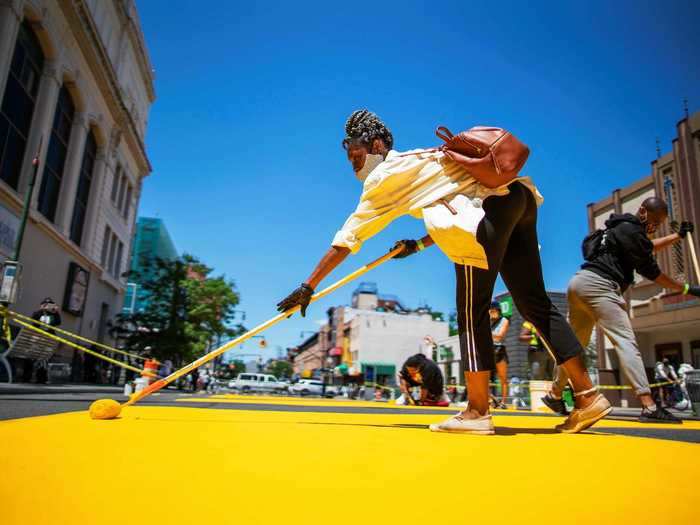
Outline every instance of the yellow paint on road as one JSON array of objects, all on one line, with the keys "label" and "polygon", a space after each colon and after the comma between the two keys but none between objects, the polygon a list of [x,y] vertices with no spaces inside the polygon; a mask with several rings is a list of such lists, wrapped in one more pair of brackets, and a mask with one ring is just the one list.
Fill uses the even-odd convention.
[{"label": "yellow paint on road", "polygon": [[455,412],[455,407],[420,407],[397,405],[392,402],[383,402],[363,401],[344,399],[331,399],[282,396],[264,396],[224,394],[204,397],[189,397],[185,399],[176,399],[181,402],[230,403],[276,405],[305,406],[346,407],[379,408],[394,408],[399,410],[409,408],[417,408],[441,411]]},{"label": "yellow paint on road", "polygon": [[[680,524],[696,522],[698,516],[691,503],[700,480],[700,450],[697,445],[664,440],[599,434],[561,435],[552,430],[560,418],[496,415],[497,436],[472,436],[430,433],[424,426],[443,418],[445,414],[415,415],[397,410],[395,414],[363,414],[234,410],[188,407],[133,406],[125,408],[118,420],[92,421],[85,411],[0,422],[0,521],[3,525],[168,523],[279,524],[433,523],[437,525],[476,523],[586,523],[623,525],[627,523]],[[650,427],[610,420],[594,428],[631,426]],[[649,511],[657,501],[668,502],[660,513]],[[696,422],[683,428],[699,428]]]}]

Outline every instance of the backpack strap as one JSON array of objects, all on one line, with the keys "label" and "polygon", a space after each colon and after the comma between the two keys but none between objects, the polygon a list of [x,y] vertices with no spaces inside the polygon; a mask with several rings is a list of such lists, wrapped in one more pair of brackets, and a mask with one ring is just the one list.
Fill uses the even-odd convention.
[{"label": "backpack strap", "polygon": [[443,126],[439,126],[436,130],[435,133],[439,138],[446,142],[449,142],[454,136],[449,129]]},{"label": "backpack strap", "polygon": [[418,151],[402,153],[395,156],[399,157],[414,156],[419,156],[428,153],[434,153],[439,151],[443,151],[443,147],[435,147],[433,148],[425,148]]}]

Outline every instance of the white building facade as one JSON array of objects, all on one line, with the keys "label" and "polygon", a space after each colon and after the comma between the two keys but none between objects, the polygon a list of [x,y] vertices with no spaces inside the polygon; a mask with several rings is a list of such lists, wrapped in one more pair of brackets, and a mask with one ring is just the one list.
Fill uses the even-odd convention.
[{"label": "white building facade", "polygon": [[155,98],[153,72],[133,0],[0,0],[0,259],[12,258],[23,203],[32,175],[32,159],[39,151],[39,166],[20,258],[23,274],[20,298],[13,308],[26,315],[36,310],[43,297],[52,297],[61,308],[64,328],[101,341],[109,341],[107,322],[121,310],[134,226],[143,180],[151,171],[144,143],[150,108]]},{"label": "white building facade", "polygon": [[447,338],[449,331],[448,322],[433,319],[431,313],[398,313],[359,309],[346,307],[343,314],[347,334],[351,374],[360,372],[368,383],[395,384],[397,375],[406,359],[414,354],[423,353],[428,357],[432,357],[432,345],[426,343],[426,337],[436,341]]}]

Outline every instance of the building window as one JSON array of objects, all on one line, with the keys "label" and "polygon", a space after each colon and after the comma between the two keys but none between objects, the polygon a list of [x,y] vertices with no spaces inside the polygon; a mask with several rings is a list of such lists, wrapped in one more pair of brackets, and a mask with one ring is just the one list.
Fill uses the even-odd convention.
[{"label": "building window", "polygon": [[122,267],[124,252],[124,245],[113,231],[106,225],[103,242],[101,262],[103,267],[110,275],[119,280]]},{"label": "building window", "polygon": [[67,155],[75,108],[68,89],[63,85],[59,93],[46,160],[38,201],[38,209],[49,221],[54,222],[65,162]]},{"label": "building window", "polygon": [[129,184],[127,189],[125,201],[124,205],[123,214],[124,219],[128,221],[129,217],[131,198],[132,200],[132,186]]},{"label": "building window", "polygon": [[108,224],[105,228],[101,255],[101,259],[100,259],[102,267],[105,268],[107,267],[108,257],[109,244],[111,236],[111,230]]},{"label": "building window", "polygon": [[116,204],[119,211],[122,212],[125,194],[127,183],[126,177],[122,173],[119,190],[118,200]]},{"label": "building window", "polygon": [[128,220],[128,216],[130,209],[130,205],[133,189],[124,170],[119,166],[115,172],[111,193],[111,201],[123,217]]},{"label": "building window", "polygon": [[117,241],[117,251],[114,271],[113,275],[118,281],[120,278],[121,269],[123,254],[123,250],[124,246],[121,241]]},{"label": "building window", "polygon": [[113,178],[113,182],[111,192],[111,196],[110,198],[113,203],[116,203],[117,194],[118,192],[119,182],[121,178],[121,166],[117,165],[117,166],[114,172]]},{"label": "building window", "polygon": [[0,112],[0,178],[13,188],[17,189],[32,118],[44,62],[44,57],[39,42],[26,21],[20,27],[11,63],[4,95]]},{"label": "building window", "polygon": [[109,251],[108,258],[108,274],[114,275],[116,249],[117,237],[112,233],[110,241]]},{"label": "building window", "polygon": [[81,244],[84,223],[86,215],[97,150],[97,143],[91,130],[87,137],[83,156],[74,206],[70,232],[70,237],[77,245]]}]

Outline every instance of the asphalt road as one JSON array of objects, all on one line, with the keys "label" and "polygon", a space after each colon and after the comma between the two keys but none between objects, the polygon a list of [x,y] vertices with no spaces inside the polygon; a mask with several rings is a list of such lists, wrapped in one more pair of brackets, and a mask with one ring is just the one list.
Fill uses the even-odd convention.
[{"label": "asphalt road", "polygon": [[[84,393],[62,392],[55,392],[46,394],[28,393],[6,394],[0,395],[0,420],[4,420],[77,411],[87,410],[90,404],[97,399],[111,398],[121,402],[128,400],[126,396],[112,392],[96,392]],[[157,396],[145,399],[139,403],[144,405],[153,404],[169,404],[183,394],[180,392],[164,392]]]}]

